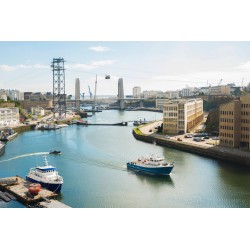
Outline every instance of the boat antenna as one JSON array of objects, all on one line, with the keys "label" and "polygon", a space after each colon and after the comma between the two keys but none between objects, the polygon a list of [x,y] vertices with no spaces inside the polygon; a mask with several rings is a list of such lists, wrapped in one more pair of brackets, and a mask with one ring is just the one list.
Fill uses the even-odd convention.
[{"label": "boat antenna", "polygon": [[44,166],[48,166],[47,156],[46,155],[42,156],[44,157]]}]

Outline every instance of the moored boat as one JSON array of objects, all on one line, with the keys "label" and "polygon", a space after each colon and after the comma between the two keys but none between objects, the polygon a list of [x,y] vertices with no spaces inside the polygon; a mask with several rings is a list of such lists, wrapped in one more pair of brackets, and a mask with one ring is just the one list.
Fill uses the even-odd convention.
[{"label": "moored boat", "polygon": [[136,161],[130,162],[127,163],[127,168],[130,169],[134,170],[134,171],[148,174],[155,175],[169,175],[174,167],[174,163],[167,163],[164,158],[165,157],[161,156],[150,155],[148,156],[144,156],[140,158],[139,157]]},{"label": "moored boat", "polygon": [[39,166],[35,168],[31,168],[29,173],[26,177],[26,180],[33,183],[37,183],[41,184],[41,186],[51,191],[56,193],[60,193],[63,182],[63,178],[59,175],[57,169],[53,166],[48,164],[47,158],[48,157],[44,156],[44,164],[43,166]]},{"label": "moored boat", "polygon": [[5,144],[0,141],[0,157],[5,151]]},{"label": "moored boat", "polygon": [[10,128],[9,128],[4,131],[0,131],[0,141],[9,141],[15,138],[18,134],[16,131]]}]

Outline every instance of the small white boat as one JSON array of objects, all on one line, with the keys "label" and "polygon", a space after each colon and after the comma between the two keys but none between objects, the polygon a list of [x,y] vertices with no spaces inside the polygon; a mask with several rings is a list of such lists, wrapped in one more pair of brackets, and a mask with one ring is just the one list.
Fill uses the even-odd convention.
[{"label": "small white boat", "polygon": [[35,168],[31,168],[29,173],[26,177],[26,180],[33,183],[37,183],[41,184],[41,186],[53,192],[60,193],[63,182],[63,178],[59,175],[57,169],[53,166],[48,164],[47,158],[48,157],[44,156],[44,164],[43,166],[39,166]]}]

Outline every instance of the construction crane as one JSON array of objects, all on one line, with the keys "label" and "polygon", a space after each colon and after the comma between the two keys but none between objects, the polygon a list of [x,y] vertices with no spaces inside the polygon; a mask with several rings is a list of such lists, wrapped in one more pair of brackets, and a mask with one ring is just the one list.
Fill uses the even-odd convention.
[{"label": "construction crane", "polygon": [[92,98],[92,93],[90,89],[90,86],[88,86],[89,93],[90,97],[91,100]]},{"label": "construction crane", "polygon": [[220,79],[218,86],[219,85],[220,85],[223,79]]}]

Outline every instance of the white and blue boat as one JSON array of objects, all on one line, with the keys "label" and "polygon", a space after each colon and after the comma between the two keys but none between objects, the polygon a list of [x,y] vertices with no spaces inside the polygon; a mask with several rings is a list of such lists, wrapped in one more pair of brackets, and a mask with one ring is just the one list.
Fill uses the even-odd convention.
[{"label": "white and blue boat", "polygon": [[127,168],[132,170],[136,172],[139,172],[147,174],[156,175],[169,175],[174,167],[174,163],[169,163],[165,162],[165,160],[163,156],[149,155],[150,156],[146,156],[139,158],[138,159],[138,160],[132,162],[128,162],[127,164]]},{"label": "white and blue boat", "polygon": [[41,186],[51,191],[56,193],[60,193],[62,186],[63,182],[63,178],[59,175],[57,170],[56,167],[53,166],[48,164],[47,158],[48,157],[44,156],[44,166],[39,166],[35,168],[31,168],[29,173],[26,177],[26,180],[33,183],[37,183],[41,184]]}]

